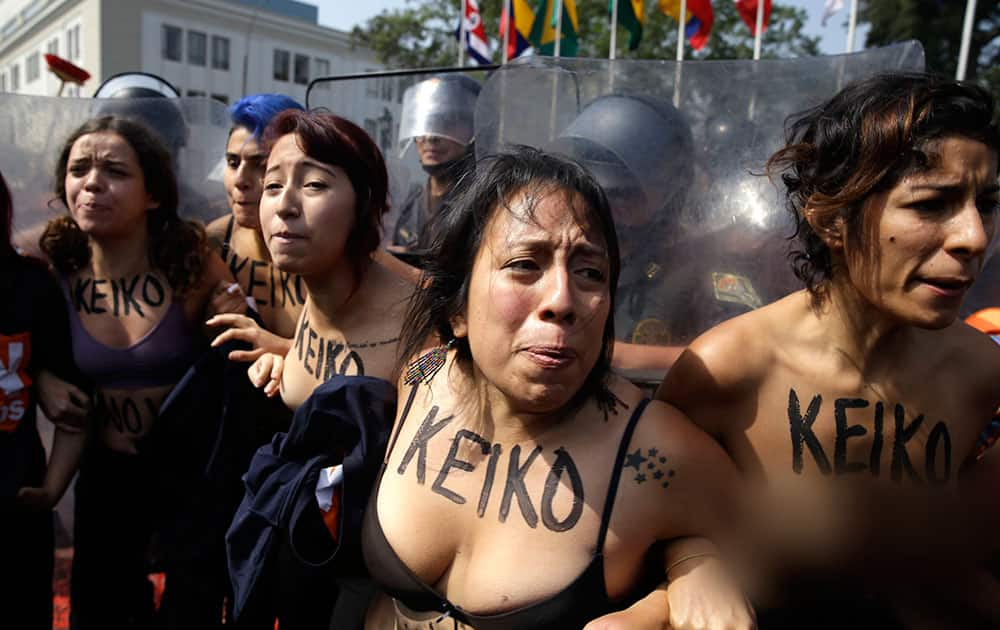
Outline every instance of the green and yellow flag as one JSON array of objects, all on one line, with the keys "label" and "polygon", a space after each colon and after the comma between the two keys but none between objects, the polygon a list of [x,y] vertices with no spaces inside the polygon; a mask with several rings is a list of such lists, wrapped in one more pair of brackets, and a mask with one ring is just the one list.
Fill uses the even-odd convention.
[{"label": "green and yellow flag", "polygon": [[[618,24],[626,28],[630,33],[628,46],[629,50],[636,50],[640,43],[643,31],[644,13],[644,0],[618,0]],[[609,0],[609,15],[613,9],[614,0]]]},{"label": "green and yellow flag", "polygon": [[[532,45],[541,55],[553,55],[555,50],[556,28],[557,21],[556,10],[557,0],[538,0],[529,39]],[[561,42],[560,47],[560,56],[576,56],[577,52],[578,33],[578,21],[575,0],[562,0]]]}]

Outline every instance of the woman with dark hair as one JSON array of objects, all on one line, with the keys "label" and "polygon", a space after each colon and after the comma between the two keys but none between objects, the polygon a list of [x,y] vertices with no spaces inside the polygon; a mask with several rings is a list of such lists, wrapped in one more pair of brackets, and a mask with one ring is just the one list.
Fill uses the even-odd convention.
[{"label": "woman with dark hair", "polygon": [[[69,347],[69,327],[65,306],[57,282],[40,262],[18,255],[11,244],[12,199],[6,183],[0,174],[0,294],[6,297],[0,301],[0,476],[0,536],[4,542],[5,571],[0,572],[0,602],[6,618],[27,629],[51,629],[53,616],[52,597],[54,540],[52,508],[65,491],[75,470],[84,435],[80,429],[89,407],[86,395],[69,381],[80,383]],[[36,424],[36,404],[41,406],[47,417],[56,424],[52,448],[52,465],[46,469],[45,453]]]},{"label": "woman with dark hair", "polygon": [[[212,222],[206,228],[209,237],[220,244],[222,255],[245,295],[250,298],[266,330],[289,340],[294,335],[296,322],[305,300],[306,289],[300,276],[274,268],[260,225],[259,209],[266,155],[261,144],[262,132],[275,116],[285,110],[305,110],[300,104],[287,96],[276,94],[255,94],[244,97],[234,104],[230,111],[233,126],[227,142],[223,180],[231,213]],[[230,358],[237,360],[255,360],[268,346],[274,351],[277,340],[264,334],[249,317],[242,315],[225,315],[213,320],[209,324],[231,327],[214,343],[220,344],[231,338],[239,338],[254,344],[256,352],[234,351]]]},{"label": "woman with dark hair", "polygon": [[282,272],[301,275],[308,295],[294,333],[293,344],[285,356],[266,353],[250,368],[251,379],[273,397],[280,390],[282,399],[292,409],[299,407],[315,388],[333,375],[367,375],[389,380],[395,366],[400,324],[413,288],[411,282],[386,265],[376,253],[380,240],[381,219],[387,208],[388,177],[380,150],[362,129],[345,119],[326,113],[288,110],[275,117],[264,135],[268,156],[260,205],[261,229],[274,265]]},{"label": "woman with dark hair", "polygon": [[[363,525],[363,550],[370,573],[386,594],[368,611],[367,628],[407,627],[542,628],[579,627],[600,616],[594,627],[613,627],[623,619],[602,616],[628,607],[665,575],[663,565],[647,577],[644,561],[662,562],[665,541],[667,570],[675,578],[715,567],[714,551],[679,552],[692,537],[721,533],[736,475],[721,449],[671,406],[643,399],[640,390],[609,372],[614,336],[613,305],[620,266],[617,240],[608,202],[597,182],[578,164],[528,148],[519,148],[481,162],[461,186],[453,203],[438,215],[423,280],[404,320],[400,354],[408,363],[399,376],[400,403],[393,435]],[[736,627],[750,626],[752,614],[738,595],[736,605],[714,613]],[[668,610],[656,607],[644,616],[661,622]]]},{"label": "woman with dark hair", "polygon": [[[977,440],[1000,403],[1000,354],[992,341],[956,319],[964,296],[982,268],[997,230],[999,137],[990,95],[978,86],[920,74],[886,74],[853,84],[823,104],[796,117],[788,127],[787,144],[769,159],[768,172],[782,175],[800,243],[792,264],[806,289],[722,324],[696,339],[667,376],[657,396],[673,404],[720,441],[746,477],[759,484],[757,529],[747,528],[762,603],[777,609],[761,617],[762,627],[887,627],[914,622],[997,627],[997,596],[977,611],[935,609],[959,591],[964,605],[998,587],[975,570],[996,547],[995,530],[973,537],[961,502],[983,475],[974,457]],[[984,486],[995,496],[996,474]]]},{"label": "woman with dark hair", "polygon": [[148,129],[128,119],[108,116],[87,121],[68,138],[56,164],[55,191],[69,213],[48,223],[40,244],[62,279],[69,307],[73,354],[81,371],[95,388],[90,445],[84,456],[76,489],[75,546],[71,601],[74,628],[149,627],[153,610],[152,589],[147,577],[147,548],[151,537],[152,469],[140,450],[169,392],[207,346],[201,322],[214,313],[244,309],[243,299],[228,290],[233,281],[221,260],[209,250],[202,227],[177,217],[177,186],[169,153]]}]

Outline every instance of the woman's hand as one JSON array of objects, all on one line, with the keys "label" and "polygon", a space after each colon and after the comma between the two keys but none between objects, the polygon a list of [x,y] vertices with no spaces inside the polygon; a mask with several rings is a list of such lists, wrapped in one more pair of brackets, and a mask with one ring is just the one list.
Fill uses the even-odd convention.
[{"label": "woman's hand", "polygon": [[225,313],[213,316],[205,324],[211,327],[227,327],[224,331],[214,338],[210,345],[217,347],[231,340],[238,340],[246,342],[252,346],[252,350],[235,350],[229,353],[228,358],[233,361],[246,362],[255,361],[265,354],[269,353],[284,356],[290,350],[292,340],[281,337],[262,328],[252,318],[242,315],[231,313]]},{"label": "woman's hand", "polygon": [[756,618],[752,607],[737,584],[719,558],[713,554],[694,554],[690,557],[677,560],[668,570],[669,581],[666,591],[669,614],[669,627],[674,630],[740,630],[756,628]]},{"label": "woman's hand", "polygon": [[250,299],[246,297],[238,283],[230,281],[227,277],[218,282],[212,290],[210,298],[206,308],[206,314],[211,316],[226,313],[244,313],[247,307],[256,308]]},{"label": "woman's hand", "polygon": [[37,511],[45,511],[50,510],[55,506],[56,500],[52,493],[47,488],[41,487],[23,487],[18,490],[16,500],[18,504],[30,510]]},{"label": "woman's hand", "polygon": [[669,607],[666,591],[667,584],[664,582],[655,590],[625,610],[608,614],[592,621],[585,626],[583,630],[664,630],[668,628]]},{"label": "woman's hand", "polygon": [[272,353],[264,353],[254,361],[248,370],[248,374],[252,384],[257,388],[261,388],[266,396],[272,397],[279,393],[283,368],[284,356]]},{"label": "woman's hand", "polygon": [[68,432],[82,432],[85,428],[87,416],[90,409],[89,397],[78,388],[71,384],[59,378],[47,370],[41,370],[38,375],[35,382],[38,395],[38,401],[46,417],[56,425]]}]

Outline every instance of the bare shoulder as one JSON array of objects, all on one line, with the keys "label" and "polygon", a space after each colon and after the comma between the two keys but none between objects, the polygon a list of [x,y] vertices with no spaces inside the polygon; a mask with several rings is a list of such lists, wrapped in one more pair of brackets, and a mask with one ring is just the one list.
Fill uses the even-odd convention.
[{"label": "bare shoulder", "polygon": [[217,218],[208,223],[205,228],[206,233],[213,245],[219,246],[224,242],[229,223],[231,218],[228,214]]},{"label": "bare shoulder", "polygon": [[199,317],[210,299],[215,288],[222,281],[234,282],[231,272],[215,250],[209,250],[203,257],[203,263],[201,276],[185,297],[185,306],[194,316]]},{"label": "bare shoulder", "polygon": [[989,336],[960,321],[958,321],[936,335],[942,338],[935,344],[941,351],[935,371],[940,374],[950,374],[956,381],[955,386],[971,389],[970,394],[981,403],[986,411],[995,411],[1000,404],[1000,346]]}]

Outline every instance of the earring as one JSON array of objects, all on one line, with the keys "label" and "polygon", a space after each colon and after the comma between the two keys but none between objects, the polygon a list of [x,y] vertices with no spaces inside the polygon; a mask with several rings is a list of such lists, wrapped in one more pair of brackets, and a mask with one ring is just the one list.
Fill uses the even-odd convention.
[{"label": "earring", "polygon": [[453,345],[457,339],[452,338],[447,344],[435,347],[422,355],[407,366],[404,382],[407,386],[420,381],[427,385],[445,363],[447,352]]}]

